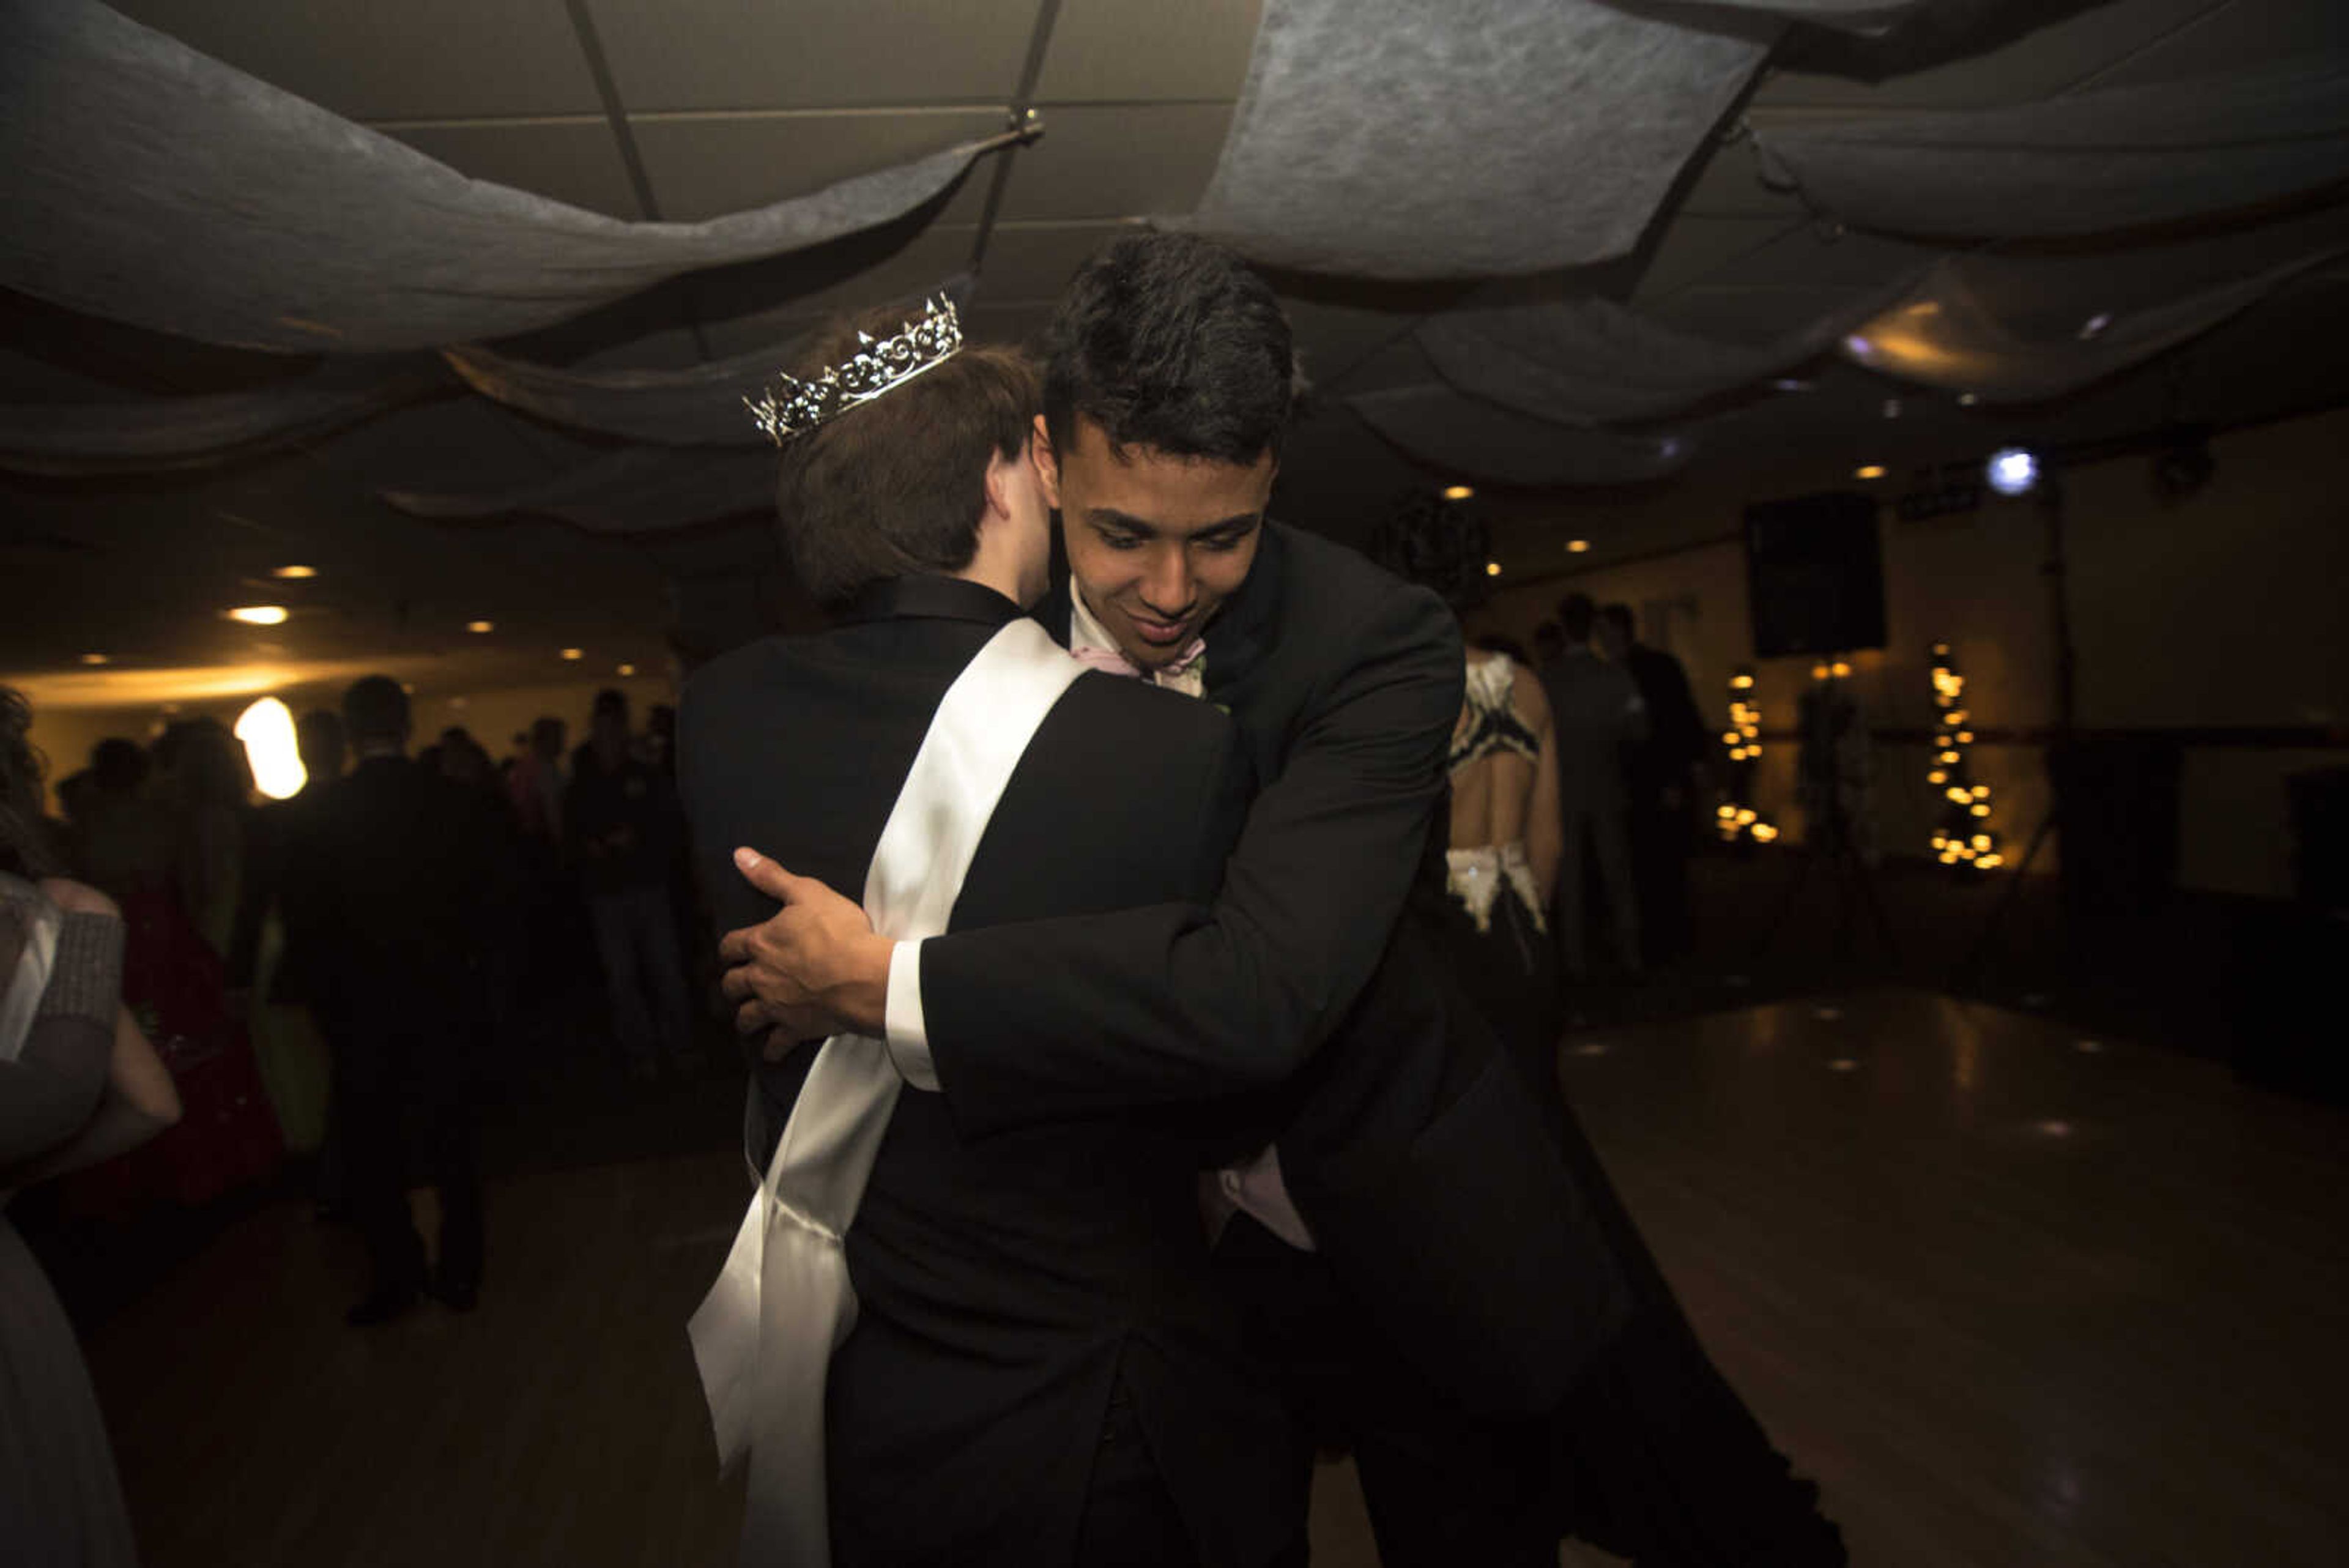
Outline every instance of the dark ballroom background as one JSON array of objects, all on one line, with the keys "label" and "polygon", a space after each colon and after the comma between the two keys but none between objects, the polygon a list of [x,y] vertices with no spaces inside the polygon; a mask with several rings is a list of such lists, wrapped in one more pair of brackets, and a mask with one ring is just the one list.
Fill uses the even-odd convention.
[{"label": "dark ballroom background", "polygon": [[[665,769],[664,714],[696,666],[757,636],[815,624],[774,542],[771,454],[740,400],[829,312],[948,291],[975,339],[1030,341],[1079,261],[1139,223],[1191,225],[1261,265],[1287,305],[1312,392],[1283,454],[1274,514],[1361,548],[1416,507],[1462,544],[1468,635],[1541,664],[1567,595],[1629,607],[1640,641],[1679,660],[1700,722],[1671,758],[1619,759],[1659,803],[1633,849],[1645,950],[1607,944],[1563,997],[1559,1075],[1709,1347],[1871,1565],[2329,1563],[2342,1538],[2344,1064],[2337,978],[2349,953],[2349,10],[2333,0],[414,0],[394,6],[27,0],[0,25],[0,678],[27,698],[55,815],[109,739],[147,749],[274,697],[298,717],[378,672],[407,688],[416,742],[509,813],[512,940],[471,1083],[490,1242],[477,1311],[426,1310],[364,1336],[341,1323],[364,1251],[336,1210],[317,1045],[286,1038],[233,949],[260,788],[205,803],[172,742],[128,785],[166,836],[217,807],[230,835],[109,851],[223,867],[183,913],[234,994],[212,1025],[254,1063],[229,1120],[264,1126],[233,1159],[179,1144],[16,1196],[8,1209],[75,1318],[145,1560],[159,1564],[719,1563],[731,1549],[741,1490],[719,1481],[683,1329],[740,1217],[740,1063],[673,818],[643,816],[629,888],[675,933],[688,1022],[643,962],[645,1031],[615,998],[614,882],[539,808],[581,779]],[[1376,1561],[1347,1465],[1317,1474],[1317,1562]],[[157,1039],[176,1075],[202,1081],[215,1045]],[[598,692],[621,693],[623,737],[595,761]],[[2021,448],[2036,484],[2002,495],[1985,464]],[[1588,856],[1591,929],[1623,916]]]}]

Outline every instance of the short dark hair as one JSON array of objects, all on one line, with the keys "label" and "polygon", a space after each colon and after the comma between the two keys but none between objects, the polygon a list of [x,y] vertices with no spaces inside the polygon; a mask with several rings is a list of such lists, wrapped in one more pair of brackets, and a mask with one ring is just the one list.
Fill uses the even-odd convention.
[{"label": "short dark hair", "polygon": [[136,789],[148,779],[151,762],[145,749],[130,739],[119,736],[104,738],[94,746],[90,758],[90,770],[97,787],[108,793],[119,793]]},{"label": "short dark hair", "polygon": [[628,703],[626,694],[616,687],[599,690],[593,701],[591,718],[612,714],[626,720],[628,712]]},{"label": "short dark hair", "polygon": [[1600,607],[1598,612],[1600,618],[1615,625],[1627,639],[1636,639],[1636,624],[1633,611],[1627,603],[1611,602]]},{"label": "short dark hair", "polygon": [[[991,457],[1016,458],[1025,450],[1040,398],[1033,363],[1018,349],[996,345],[966,345],[961,350],[874,399],[785,441],[777,493],[782,540],[802,585],[820,604],[837,605],[874,582],[919,573],[952,574],[970,565],[986,504],[985,473]],[[818,334],[791,369],[802,379],[812,379],[857,353],[859,330],[877,338],[897,335],[911,313],[902,306],[872,309]]]},{"label": "short dark hair", "polygon": [[1594,602],[1586,595],[1576,591],[1560,599],[1557,608],[1559,625],[1569,643],[1587,643],[1591,636],[1596,617]]},{"label": "short dark hair", "polygon": [[409,732],[409,704],[400,683],[388,676],[378,674],[360,678],[347,690],[341,702],[343,717],[352,742],[361,743],[372,741],[406,741]]},{"label": "short dark hair", "polygon": [[1150,232],[1113,239],[1084,264],[1063,293],[1047,332],[1043,401],[1047,426],[1056,449],[1069,450],[1080,414],[1101,427],[1114,452],[1137,445],[1172,455],[1247,464],[1278,448],[1295,400],[1297,369],[1291,328],[1272,287],[1232,252],[1192,234]]}]

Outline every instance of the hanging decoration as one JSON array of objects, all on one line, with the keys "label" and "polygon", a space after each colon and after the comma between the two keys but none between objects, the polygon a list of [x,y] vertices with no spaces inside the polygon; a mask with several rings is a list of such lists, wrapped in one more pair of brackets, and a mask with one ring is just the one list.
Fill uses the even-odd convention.
[{"label": "hanging decoration", "polygon": [[683,273],[801,251],[904,217],[940,195],[985,151],[1030,139],[1030,127],[954,146],[770,204],[696,223],[627,223],[462,174],[399,142],[247,75],[91,0],[26,0],[0,9],[0,284],[70,309],[213,343],[303,354],[388,352],[500,338],[565,320]]},{"label": "hanging decoration", "polygon": [[1767,844],[1778,837],[1778,829],[1752,805],[1758,760],[1762,753],[1754,674],[1749,666],[1735,671],[1730,681],[1730,728],[1722,733],[1726,754],[1724,799],[1717,808],[1716,829],[1723,842],[1733,844],[1746,841]]},{"label": "hanging decoration", "polygon": [[1939,714],[1932,764],[1926,777],[1943,803],[1931,845],[1941,865],[1989,871],[2004,864],[1994,836],[1987,830],[1986,819],[1992,815],[1989,787],[1972,781],[1968,756],[1975,739],[1964,698],[1964,680],[1947,643],[1935,643],[1931,649],[1934,700]]}]

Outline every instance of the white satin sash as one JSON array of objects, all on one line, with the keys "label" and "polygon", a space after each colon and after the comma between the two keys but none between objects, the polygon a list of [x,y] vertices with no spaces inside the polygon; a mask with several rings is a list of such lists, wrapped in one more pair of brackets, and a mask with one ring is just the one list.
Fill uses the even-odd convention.
[{"label": "white satin sash", "polygon": [[[903,1083],[883,1041],[843,1033],[822,1045],[719,1276],[688,1327],[724,1469],[749,1454],[750,1467],[740,1562],[764,1568],[829,1568],[824,1440],[825,1388],[829,1357],[855,1324],[856,1303],[842,1251]],[[877,932],[899,940],[942,934],[978,846],[1009,780],[1048,713],[1084,668],[1024,618],[1001,628],[954,681],[938,707],[875,848],[862,902]]]},{"label": "white satin sash", "polygon": [[0,992],[0,1061],[15,1062],[21,1054],[52,971],[62,922],[61,911],[33,884],[0,872],[0,898],[12,907],[23,931],[17,959]]}]

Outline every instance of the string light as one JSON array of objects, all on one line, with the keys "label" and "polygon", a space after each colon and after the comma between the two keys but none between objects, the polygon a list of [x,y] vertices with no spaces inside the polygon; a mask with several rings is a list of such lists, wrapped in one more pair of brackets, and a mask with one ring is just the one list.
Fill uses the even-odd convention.
[{"label": "string light", "polygon": [[1976,740],[1963,701],[1965,682],[1947,643],[1935,643],[1931,649],[1933,697],[1939,714],[1934,764],[1927,780],[1946,800],[1931,841],[1938,861],[1953,868],[1985,872],[2004,865],[1995,836],[1985,830],[1985,821],[1992,814],[1989,787],[1970,779],[1967,753]]},{"label": "string light", "polygon": [[1755,678],[1750,669],[1739,669],[1730,680],[1730,722],[1721,734],[1727,758],[1725,798],[1717,809],[1716,830],[1723,842],[1733,844],[1748,840],[1767,845],[1778,836],[1778,828],[1751,805],[1756,764],[1762,753],[1758,707],[1754,700]]}]

